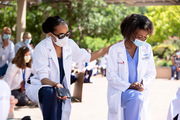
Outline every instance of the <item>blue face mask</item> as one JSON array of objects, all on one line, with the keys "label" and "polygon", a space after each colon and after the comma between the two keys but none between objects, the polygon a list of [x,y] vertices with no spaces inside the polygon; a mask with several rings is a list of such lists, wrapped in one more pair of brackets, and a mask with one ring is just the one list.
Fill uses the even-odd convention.
[{"label": "blue face mask", "polygon": [[7,40],[11,38],[11,35],[7,34],[4,34],[3,37],[4,40]]},{"label": "blue face mask", "polygon": [[139,47],[143,46],[146,41],[147,40],[143,41],[139,40],[140,39],[135,39],[135,41],[131,41],[138,47]]},{"label": "blue face mask", "polygon": [[30,44],[30,43],[32,39],[25,39],[25,44]]}]

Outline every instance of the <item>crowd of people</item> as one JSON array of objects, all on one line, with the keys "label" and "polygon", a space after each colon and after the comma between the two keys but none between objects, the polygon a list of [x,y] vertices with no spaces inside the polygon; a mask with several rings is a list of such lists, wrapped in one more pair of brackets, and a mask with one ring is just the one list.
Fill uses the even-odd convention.
[{"label": "crowd of people", "polygon": [[[34,48],[33,44],[31,44],[32,36],[28,31],[24,33],[21,41],[15,44],[10,40],[11,36],[11,30],[8,26],[3,28],[0,39],[0,79],[1,92],[0,97],[0,111],[4,114],[0,118],[2,120],[6,119],[10,109],[11,112],[14,106],[14,105],[21,106],[27,105],[31,101],[37,104],[41,110],[44,120],[69,120],[71,108],[71,99],[67,98],[67,96],[57,96],[57,89],[62,88],[70,89],[70,85],[77,80],[74,73],[76,64],[77,62],[77,68],[79,72],[84,72],[84,83],[92,83],[90,79],[92,75],[96,75],[100,69],[102,76],[107,77],[108,83],[107,93],[108,103],[108,120],[149,120],[150,117],[149,112],[149,87],[156,77],[156,70],[151,45],[146,42],[148,35],[151,36],[154,30],[153,24],[146,16],[138,14],[131,14],[122,21],[120,27],[120,31],[124,38],[122,41],[93,52],[89,49],[86,50],[80,47],[71,39],[69,37],[71,33],[65,20],[59,16],[53,16],[49,17],[42,23],[42,31],[50,36],[43,40]],[[178,79],[180,68],[180,53],[178,49],[172,59],[173,64],[172,69],[172,79],[174,79],[174,72],[176,72],[176,79]],[[180,97],[176,97],[172,102],[168,116],[172,116],[167,120],[179,120],[178,116],[179,112],[173,112],[175,107],[171,106],[180,105]],[[176,95],[180,95],[179,90]],[[100,62],[96,59],[101,58]]]}]

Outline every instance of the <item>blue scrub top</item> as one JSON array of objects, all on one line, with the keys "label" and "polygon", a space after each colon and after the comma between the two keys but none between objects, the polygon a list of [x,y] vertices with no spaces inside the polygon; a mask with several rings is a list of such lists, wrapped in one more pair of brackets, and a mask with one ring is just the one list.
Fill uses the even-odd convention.
[{"label": "blue scrub top", "polygon": [[63,79],[65,75],[63,67],[63,58],[61,57],[62,58],[58,58],[59,67],[60,73],[60,82],[62,85]]},{"label": "blue scrub top", "polygon": [[133,82],[137,82],[137,75],[138,77],[137,73],[138,59],[139,48],[137,47],[134,57],[132,58],[128,52],[126,48],[126,50],[128,65],[129,77],[129,81],[132,85]]}]

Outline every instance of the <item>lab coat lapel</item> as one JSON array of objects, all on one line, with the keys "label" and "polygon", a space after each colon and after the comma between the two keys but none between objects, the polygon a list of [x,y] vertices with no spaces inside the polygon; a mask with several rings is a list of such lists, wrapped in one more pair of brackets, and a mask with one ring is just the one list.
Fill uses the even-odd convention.
[{"label": "lab coat lapel", "polygon": [[142,63],[142,53],[143,51],[142,50],[144,46],[140,47],[139,47],[138,60],[137,74],[138,77],[137,82],[141,83],[141,81],[142,81],[140,77],[141,75],[140,76],[141,71],[140,73],[141,69]]},{"label": "lab coat lapel", "polygon": [[[119,58],[120,59],[122,60],[124,65],[124,69],[121,71],[120,72],[124,71],[122,72],[124,72],[124,76],[125,80],[129,81],[128,80],[129,73],[128,68],[127,57],[125,45],[125,41],[124,39],[120,45],[119,50],[118,48]],[[125,79],[125,77],[126,77],[126,78]]]},{"label": "lab coat lapel", "polygon": [[[72,60],[70,60],[72,56],[70,52],[70,47],[69,46],[65,46],[64,48],[63,46],[63,65],[66,79],[66,81],[64,81],[66,87],[69,88],[70,82],[70,73],[68,72],[71,72],[71,62],[70,61]],[[69,67],[70,65],[70,69]]]},{"label": "lab coat lapel", "polygon": [[47,45],[50,51],[49,55],[52,57],[53,62],[54,62],[56,67],[58,71],[58,73],[60,73],[59,66],[59,65],[56,52],[52,42],[51,38],[50,36],[49,43],[48,45]]}]

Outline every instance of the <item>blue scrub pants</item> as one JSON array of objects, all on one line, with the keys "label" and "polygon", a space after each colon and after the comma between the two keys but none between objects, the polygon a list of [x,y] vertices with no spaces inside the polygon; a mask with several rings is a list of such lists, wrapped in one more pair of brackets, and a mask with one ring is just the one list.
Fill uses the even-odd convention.
[{"label": "blue scrub pants", "polygon": [[121,107],[125,108],[124,109],[124,117],[125,119],[123,120],[141,120],[140,115],[141,117],[141,113],[143,102],[143,97],[142,93],[136,90],[129,89],[127,90],[126,91],[122,93],[121,98]]},{"label": "blue scrub pants", "polygon": [[61,120],[62,112],[62,99],[61,101],[58,97],[57,99],[56,93],[56,89],[53,87],[42,87],[39,91],[39,100],[43,115],[43,120]]},{"label": "blue scrub pants", "polygon": [[174,73],[176,72],[176,80],[178,77],[178,73],[176,68],[173,64],[171,67],[171,77],[174,77]]},{"label": "blue scrub pants", "polygon": [[6,63],[5,65],[0,68],[0,77],[4,76],[7,70],[8,66]]}]

